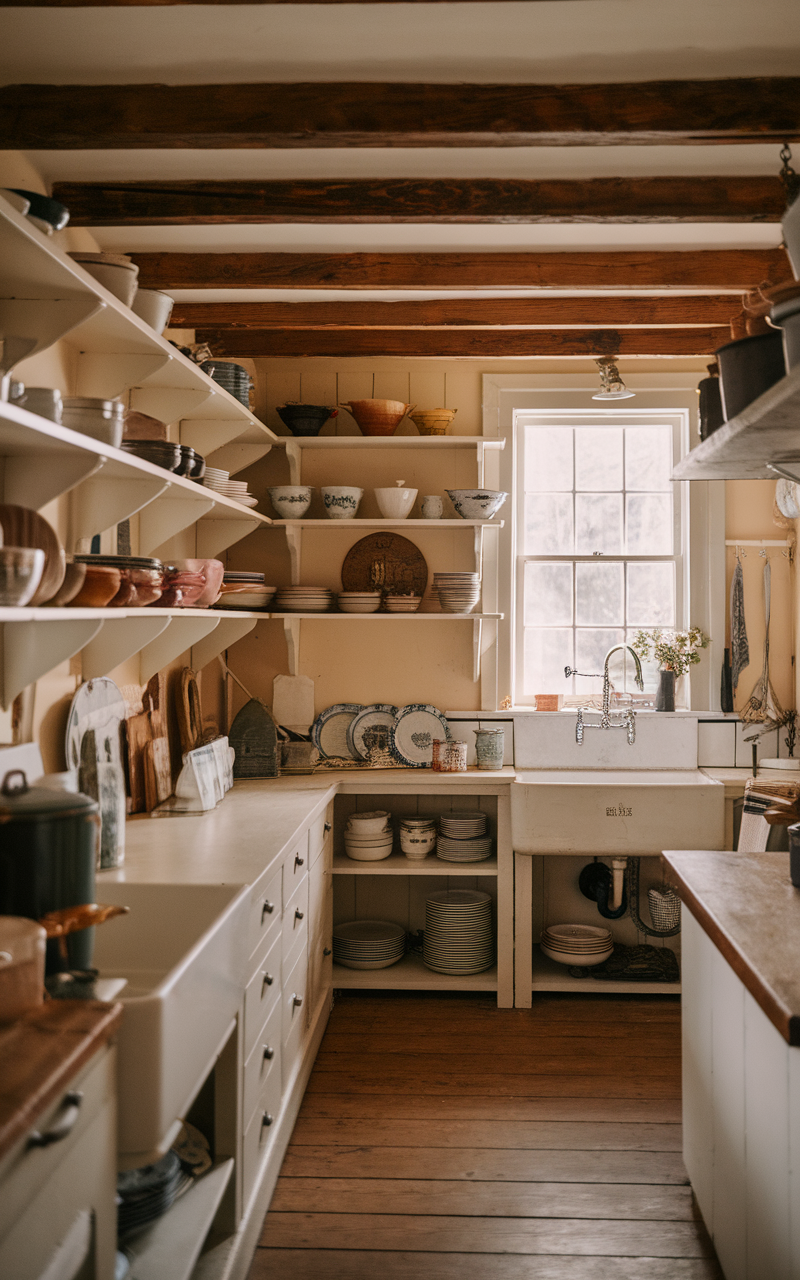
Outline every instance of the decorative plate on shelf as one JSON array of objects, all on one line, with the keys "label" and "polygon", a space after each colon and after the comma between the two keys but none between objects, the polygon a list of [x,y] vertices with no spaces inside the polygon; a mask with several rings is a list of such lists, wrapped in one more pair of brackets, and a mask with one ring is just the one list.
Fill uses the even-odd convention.
[{"label": "decorative plate on shelf", "polygon": [[450,730],[443,713],[429,704],[409,704],[398,711],[391,733],[390,749],[394,757],[401,763],[412,767],[422,768],[431,766],[434,739],[451,739]]},{"label": "decorative plate on shelf", "polygon": [[343,591],[380,591],[385,594],[423,596],[428,578],[427,563],[416,545],[406,538],[390,532],[380,532],[363,538],[353,545],[344,560],[341,573]]},{"label": "decorative plate on shelf", "polygon": [[[347,741],[350,752],[355,758],[369,759],[370,746],[388,746],[391,740],[391,733],[399,708],[388,704],[373,704],[364,708],[353,719],[347,729]],[[377,735],[366,731],[378,729]]]},{"label": "decorative plate on shelf", "polygon": [[348,729],[355,716],[364,709],[362,704],[335,704],[322,712],[317,718],[311,728],[312,741],[324,758],[341,757],[358,758],[351,750],[348,744]]}]

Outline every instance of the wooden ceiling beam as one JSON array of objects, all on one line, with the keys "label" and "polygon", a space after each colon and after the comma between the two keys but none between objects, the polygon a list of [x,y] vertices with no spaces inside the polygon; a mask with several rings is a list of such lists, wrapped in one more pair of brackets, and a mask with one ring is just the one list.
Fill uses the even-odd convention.
[{"label": "wooden ceiling beam", "polygon": [[331,329],[511,329],[559,326],[566,328],[624,326],[724,326],[741,307],[737,296],[725,294],[716,296],[622,297],[563,297],[418,300],[387,302],[314,302],[310,303],[272,302],[175,302],[171,322],[174,327],[193,328],[283,330]]},{"label": "wooden ceiling beam", "polygon": [[129,182],[82,183],[65,181],[54,184],[52,195],[70,209],[72,226],[111,226],[330,223],[523,224],[544,223],[779,222],[785,210],[784,191],[778,177],[609,178],[585,180],[437,179]]},{"label": "wooden ceiling beam", "polygon": [[720,328],[696,329],[473,330],[296,330],[284,331],[240,329],[198,328],[195,332],[196,341],[209,343],[216,357],[249,358],[274,357],[355,357],[458,358],[621,355],[628,356],[706,356],[729,339],[729,331]]},{"label": "wooden ceiling beam", "polygon": [[318,290],[389,289],[625,289],[629,290],[697,288],[712,292],[724,289],[747,289],[766,279],[777,283],[793,276],[784,249],[686,251],[507,253],[278,253],[134,253],[133,260],[138,264],[141,287],[172,290],[207,289],[313,289]]},{"label": "wooden ceiling beam", "polygon": [[21,84],[0,87],[0,134],[16,149],[449,147],[744,143],[800,140],[800,76],[759,78],[607,84],[519,85],[366,83],[57,85]]}]

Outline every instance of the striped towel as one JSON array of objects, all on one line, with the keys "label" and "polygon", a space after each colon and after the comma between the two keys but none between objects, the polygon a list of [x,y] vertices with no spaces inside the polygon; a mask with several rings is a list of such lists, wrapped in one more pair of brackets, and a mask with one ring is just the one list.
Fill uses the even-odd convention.
[{"label": "striped towel", "polygon": [[759,779],[748,779],[745,785],[744,807],[739,835],[738,852],[757,853],[766,852],[770,831],[770,825],[763,816],[766,810],[771,807],[776,797],[793,801],[797,800],[800,795],[800,782],[770,782]]}]

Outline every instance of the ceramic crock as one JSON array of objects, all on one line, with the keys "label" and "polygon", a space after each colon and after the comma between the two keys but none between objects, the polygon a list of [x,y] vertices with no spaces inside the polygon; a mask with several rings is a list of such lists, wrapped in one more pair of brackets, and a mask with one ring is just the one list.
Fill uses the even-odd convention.
[{"label": "ceramic crock", "polygon": [[502,768],[504,756],[504,729],[487,729],[481,728],[473,731],[476,736],[476,747],[477,767],[482,770],[498,770]]}]

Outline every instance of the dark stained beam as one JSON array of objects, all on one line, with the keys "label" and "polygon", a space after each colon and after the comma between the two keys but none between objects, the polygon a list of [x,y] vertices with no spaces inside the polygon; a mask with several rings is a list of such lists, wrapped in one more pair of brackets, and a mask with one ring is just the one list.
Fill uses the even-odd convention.
[{"label": "dark stained beam", "polygon": [[175,302],[171,322],[172,326],[190,328],[285,330],[296,329],[400,329],[439,328],[464,330],[562,326],[575,327],[725,325],[741,308],[738,297],[724,294],[716,296],[622,297],[564,297],[460,299],[382,302],[314,302],[310,303],[240,302]]},{"label": "dark stained beam", "polygon": [[[0,0],[0,8],[11,7],[81,8],[86,7],[171,7],[183,5],[198,4],[209,6],[220,6],[241,4],[241,0]],[[247,0],[248,5],[253,6],[272,4],[301,4],[314,3],[333,4],[356,3],[444,3],[451,0]],[[483,0],[491,4],[499,0]],[[541,0],[530,0],[535,3]]]},{"label": "dark stained beam", "polygon": [[70,208],[72,226],[111,226],[330,223],[526,224],[539,223],[779,222],[786,207],[783,189],[778,177],[691,177],[533,181],[504,179],[219,181],[54,183],[53,196]]},{"label": "dark stained beam", "polygon": [[780,142],[800,140],[800,77],[577,85],[488,85],[376,83],[58,85],[23,84],[0,87],[0,136],[16,149],[442,147]]},{"label": "dark stained beam", "polygon": [[502,330],[295,330],[287,331],[196,329],[196,341],[209,343],[216,357],[331,357],[386,356],[446,358],[629,355],[654,356],[706,356],[730,338],[729,330],[720,327],[705,329]]},{"label": "dark stained beam", "polygon": [[255,289],[412,289],[628,289],[632,290],[700,288],[712,293],[724,289],[747,289],[766,279],[776,284],[793,276],[784,249],[736,250],[539,253],[275,253],[135,253],[132,258],[139,266],[139,282],[144,288],[177,289],[248,288]]}]

